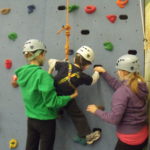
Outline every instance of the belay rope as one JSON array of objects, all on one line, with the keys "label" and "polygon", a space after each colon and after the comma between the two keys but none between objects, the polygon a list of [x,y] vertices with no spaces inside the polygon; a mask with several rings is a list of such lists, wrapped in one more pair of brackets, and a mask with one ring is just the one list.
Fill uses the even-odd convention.
[{"label": "belay rope", "polygon": [[66,0],[66,25],[62,27],[63,28],[56,33],[58,34],[63,31],[65,30],[66,32],[65,31],[66,36],[65,51],[65,61],[68,61],[69,60],[69,56],[70,42],[70,34],[71,26],[69,24],[69,0]]},{"label": "belay rope", "polygon": [[68,76],[65,77],[61,79],[58,83],[59,84],[63,84],[64,82],[68,82],[70,86],[74,89],[76,89],[76,87],[72,84],[70,80],[71,80],[71,78],[75,77],[80,78],[78,71],[77,73],[72,73],[72,64],[69,63],[68,66]]}]

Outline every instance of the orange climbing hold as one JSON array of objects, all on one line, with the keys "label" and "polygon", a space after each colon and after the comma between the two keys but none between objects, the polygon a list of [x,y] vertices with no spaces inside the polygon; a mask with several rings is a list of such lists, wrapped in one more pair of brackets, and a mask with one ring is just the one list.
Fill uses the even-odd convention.
[{"label": "orange climbing hold", "polygon": [[120,8],[124,8],[128,2],[128,0],[117,0],[116,3]]},{"label": "orange climbing hold", "polygon": [[1,10],[0,9],[1,14],[5,15],[9,13],[11,10],[10,8],[5,8]]}]

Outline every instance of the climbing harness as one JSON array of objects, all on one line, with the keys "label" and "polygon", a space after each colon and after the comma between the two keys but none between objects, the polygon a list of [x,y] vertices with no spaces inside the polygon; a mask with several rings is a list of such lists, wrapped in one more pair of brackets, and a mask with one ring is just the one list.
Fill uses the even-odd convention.
[{"label": "climbing harness", "polygon": [[69,24],[69,0],[66,0],[66,25],[61,27],[63,28],[56,33],[58,34],[63,31],[65,30],[66,31],[65,34],[66,32],[66,36],[65,51],[65,60],[68,61],[69,59],[69,55],[70,41],[70,34],[71,26]]},{"label": "climbing harness", "polygon": [[74,89],[76,89],[76,87],[72,84],[70,80],[72,79],[70,78],[77,77],[75,78],[80,78],[79,72],[75,73],[72,73],[72,64],[68,64],[68,75],[59,81],[58,84],[62,84],[66,82],[68,82],[70,86]]}]

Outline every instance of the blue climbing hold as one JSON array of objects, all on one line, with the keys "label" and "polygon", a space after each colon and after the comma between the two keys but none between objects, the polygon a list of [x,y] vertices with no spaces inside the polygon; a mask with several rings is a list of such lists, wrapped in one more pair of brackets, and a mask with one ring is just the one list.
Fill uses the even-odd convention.
[{"label": "blue climbing hold", "polygon": [[74,54],[74,50],[70,49],[69,51],[69,55],[73,55]]},{"label": "blue climbing hold", "polygon": [[30,5],[26,8],[28,8],[28,14],[34,13],[32,12],[36,9],[35,5]]}]

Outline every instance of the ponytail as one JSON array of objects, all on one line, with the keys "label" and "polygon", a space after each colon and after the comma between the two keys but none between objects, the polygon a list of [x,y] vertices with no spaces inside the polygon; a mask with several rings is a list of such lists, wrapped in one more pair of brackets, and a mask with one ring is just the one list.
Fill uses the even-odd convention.
[{"label": "ponytail", "polygon": [[138,74],[140,73],[137,73],[133,72],[135,73],[130,73],[128,76],[128,84],[132,91],[137,94],[138,92],[138,88],[139,90],[138,85],[140,82],[145,82],[144,78],[143,77]]}]

